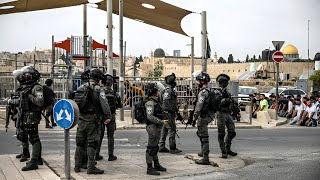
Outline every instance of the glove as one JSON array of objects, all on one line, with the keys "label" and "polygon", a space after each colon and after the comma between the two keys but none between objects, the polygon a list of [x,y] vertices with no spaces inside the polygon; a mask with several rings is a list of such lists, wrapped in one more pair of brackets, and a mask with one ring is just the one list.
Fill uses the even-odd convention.
[{"label": "glove", "polygon": [[20,102],[20,98],[15,99],[11,99],[11,97],[8,101],[8,104],[13,105],[18,105]]}]

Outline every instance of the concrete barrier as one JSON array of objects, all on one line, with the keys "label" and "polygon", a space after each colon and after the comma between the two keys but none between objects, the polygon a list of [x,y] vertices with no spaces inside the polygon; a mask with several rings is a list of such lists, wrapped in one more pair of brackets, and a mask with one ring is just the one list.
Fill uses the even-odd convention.
[{"label": "concrete barrier", "polygon": [[268,112],[266,111],[258,111],[257,114],[257,119],[260,124],[270,124],[268,123],[272,120],[271,119]]},{"label": "concrete barrier", "polygon": [[268,109],[268,113],[270,117],[270,118],[275,120],[276,118],[276,110],[274,109]]}]

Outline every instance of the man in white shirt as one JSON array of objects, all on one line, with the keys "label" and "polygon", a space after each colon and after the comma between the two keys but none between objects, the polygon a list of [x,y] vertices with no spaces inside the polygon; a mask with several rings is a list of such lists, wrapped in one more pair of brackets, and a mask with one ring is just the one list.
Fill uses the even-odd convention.
[{"label": "man in white shirt", "polygon": [[308,103],[308,107],[306,109],[307,113],[308,111],[308,116],[304,119],[305,123],[300,125],[310,126],[314,127],[317,126],[317,121],[316,123],[317,115],[317,111],[316,98],[313,96],[311,96],[309,101],[306,103]]},{"label": "man in white shirt", "polygon": [[295,125],[295,124],[299,125],[301,120],[302,120],[303,115],[305,111],[306,107],[304,104],[304,103],[301,102],[301,99],[296,99],[295,102],[296,104],[294,108],[295,108],[294,112],[291,119],[290,120],[290,125]]},{"label": "man in white shirt", "polygon": [[292,101],[293,101],[292,96],[289,96],[287,97],[288,101],[288,108],[285,114],[285,117],[290,118],[292,118],[293,113],[294,109],[294,107]]}]

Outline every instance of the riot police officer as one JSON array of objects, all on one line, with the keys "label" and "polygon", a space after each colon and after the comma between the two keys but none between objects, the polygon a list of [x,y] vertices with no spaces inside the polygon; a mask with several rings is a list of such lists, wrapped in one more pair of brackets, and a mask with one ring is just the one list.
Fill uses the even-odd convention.
[{"label": "riot police officer", "polygon": [[[218,137],[218,139],[220,147],[222,154],[222,158],[227,158],[227,155],[235,156],[238,154],[232,151],[231,150],[231,143],[232,139],[236,136],[235,127],[233,120],[233,118],[231,115],[231,108],[232,102],[230,93],[227,90],[228,83],[230,79],[229,75],[224,74],[220,74],[216,79],[222,89],[221,92],[223,97],[220,104],[220,111],[218,111],[217,116]],[[227,127],[227,137],[225,140],[225,127]]]},{"label": "riot police officer", "polygon": [[17,90],[19,94],[19,99],[10,99],[8,104],[14,104],[19,106],[19,111],[16,118],[17,136],[18,140],[22,141],[23,147],[23,152],[20,158],[24,158],[29,156],[28,143],[28,139],[32,146],[32,150],[31,161],[27,162],[25,167],[22,168],[22,171],[26,171],[38,169],[38,165],[42,165],[43,164],[41,156],[41,152],[42,148],[38,132],[38,124],[40,123],[42,106],[44,101],[43,96],[43,89],[41,85],[39,85],[37,81],[40,79],[40,74],[37,70],[30,66],[24,66],[20,71],[16,77],[19,82],[20,82],[20,86]]},{"label": "riot police officer", "polygon": [[80,113],[76,137],[75,167],[75,172],[81,172],[82,162],[86,146],[87,146],[87,157],[88,159],[87,174],[102,174],[105,172],[95,167],[95,151],[99,140],[100,134],[99,136],[100,131],[98,127],[100,123],[107,123],[111,121],[111,114],[109,106],[103,88],[100,88],[99,81],[103,79],[103,72],[99,69],[92,69],[89,74],[89,81],[81,86],[77,89],[74,95],[74,101],[78,104]]},{"label": "riot police officer", "polygon": [[[167,114],[172,125],[175,126],[176,122],[175,122],[177,115],[179,112],[177,101],[177,96],[175,92],[176,82],[176,77],[174,73],[172,73],[172,74],[165,77],[165,81],[168,86],[167,86],[162,94],[162,105],[163,109]],[[174,129],[170,126],[163,126],[162,128],[160,141],[159,146],[159,152],[169,152],[173,154],[179,153],[183,151],[176,148],[176,139],[175,141],[176,133],[176,129]],[[169,145],[170,151],[165,147],[165,143],[169,132]]]},{"label": "riot police officer", "polygon": [[[169,120],[165,120],[163,115],[163,111],[161,106],[161,102],[159,102],[159,91],[164,89],[164,87],[161,83],[157,82],[158,83],[151,83],[146,86],[147,100],[146,104],[145,104],[147,120],[146,124],[147,124],[146,128],[148,135],[148,143],[146,152],[147,174],[150,175],[159,175],[161,174],[157,171],[166,171],[166,168],[162,167],[159,163],[158,154],[159,147],[158,145],[160,138],[161,129],[163,125],[167,125]],[[154,162],[154,167],[152,163],[152,162]]]},{"label": "riot police officer", "polygon": [[109,153],[108,161],[113,161],[117,159],[117,158],[114,154],[114,133],[116,129],[116,119],[115,117],[116,109],[122,107],[121,99],[119,95],[116,91],[112,89],[112,85],[114,84],[114,79],[111,75],[107,74],[104,75],[104,80],[102,81],[104,92],[105,90],[106,98],[107,99],[111,112],[112,116],[111,117],[111,121],[106,124],[102,123],[101,122],[100,130],[101,128],[100,141],[98,142],[98,146],[96,150],[96,160],[100,160],[104,157],[100,155],[100,151],[103,138],[104,138],[105,126],[107,127],[108,147],[108,155]]},{"label": "riot police officer", "polygon": [[[14,106],[14,116],[12,116],[13,121],[15,121],[15,127],[17,128],[16,132],[17,136],[17,139],[21,142],[22,146],[23,152],[17,155],[16,158],[21,160],[20,161],[20,162],[24,162],[28,160],[30,158],[29,145],[28,140],[28,136],[24,131],[21,123],[17,120],[18,116],[18,111],[20,111],[19,105],[20,93],[21,89],[22,91],[22,86],[24,86],[22,80],[22,72],[20,69],[14,71],[13,74],[16,80],[19,82],[20,85],[21,86],[16,89],[16,93],[9,99],[8,104],[12,106]],[[18,99],[17,102],[16,101],[15,103],[16,99]]]},{"label": "riot police officer", "polygon": [[211,112],[208,108],[209,104],[209,98],[210,87],[209,89],[208,84],[210,81],[210,77],[207,73],[201,72],[196,76],[197,85],[198,83],[198,88],[200,88],[200,90],[197,96],[197,102],[194,111],[194,118],[193,116],[194,121],[197,121],[197,136],[199,137],[201,144],[201,153],[198,154],[203,158],[195,161],[195,163],[205,165],[210,165],[209,158],[209,151],[210,153],[209,146],[208,124],[211,122],[215,112]]}]

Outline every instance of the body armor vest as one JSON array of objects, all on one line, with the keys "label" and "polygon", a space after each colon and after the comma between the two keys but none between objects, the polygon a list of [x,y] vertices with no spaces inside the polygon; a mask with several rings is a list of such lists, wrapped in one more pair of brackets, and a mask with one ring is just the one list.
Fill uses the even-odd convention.
[{"label": "body armor vest", "polygon": [[106,98],[107,98],[111,113],[114,114],[116,112],[117,106],[117,102],[116,97],[114,92],[111,88],[107,87],[105,90]]}]

